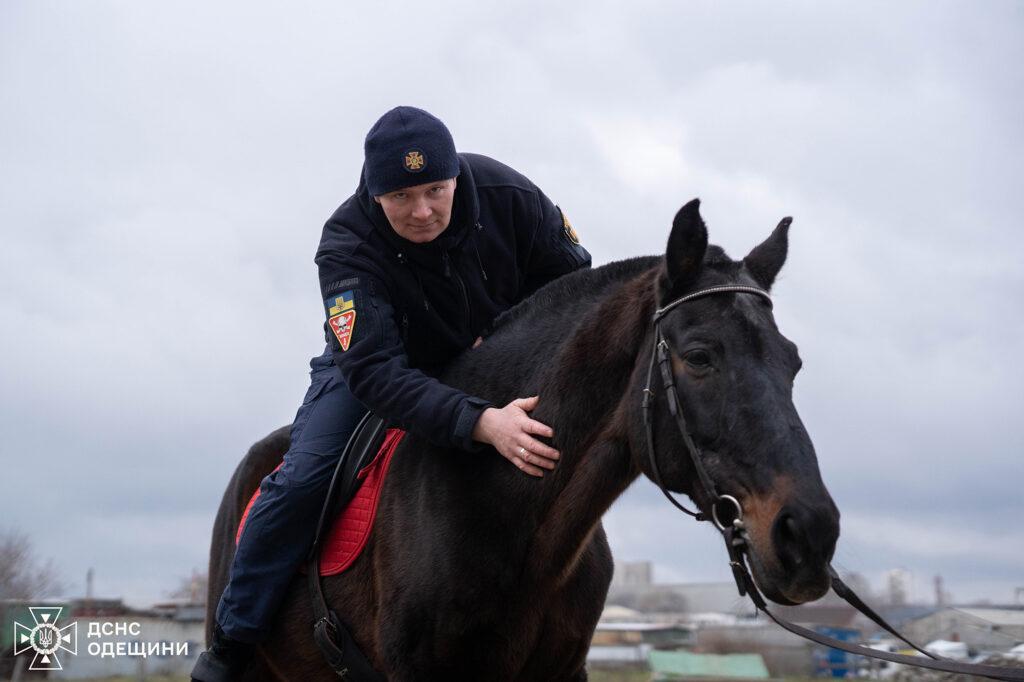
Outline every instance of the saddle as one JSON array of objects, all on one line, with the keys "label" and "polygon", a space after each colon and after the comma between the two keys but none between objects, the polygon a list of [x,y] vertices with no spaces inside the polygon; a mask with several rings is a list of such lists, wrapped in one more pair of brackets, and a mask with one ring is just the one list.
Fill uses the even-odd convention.
[{"label": "saddle", "polygon": [[[359,423],[349,440],[334,472],[318,520],[313,547],[320,550],[319,575],[335,575],[348,569],[360,555],[370,536],[383,483],[393,454],[405,433],[397,429],[386,429],[383,421],[369,413]],[[261,493],[259,487],[253,494],[244,510],[236,532],[236,543],[239,541],[250,512]]]},{"label": "saddle", "polygon": [[372,413],[367,413],[360,421],[349,440],[336,468],[318,521],[312,549],[322,553],[318,571],[323,575],[334,575],[347,569],[358,557],[368,538],[375,514],[380,491],[393,452],[404,432],[386,428],[384,421]]}]

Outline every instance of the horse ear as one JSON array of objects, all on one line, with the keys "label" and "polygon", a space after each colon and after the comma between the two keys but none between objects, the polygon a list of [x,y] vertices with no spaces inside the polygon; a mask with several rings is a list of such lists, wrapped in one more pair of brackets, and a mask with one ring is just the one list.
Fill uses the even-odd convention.
[{"label": "horse ear", "polygon": [[756,282],[766,289],[770,289],[774,282],[786,259],[788,250],[788,233],[792,218],[785,216],[767,239],[751,251],[742,261]]},{"label": "horse ear", "polygon": [[667,247],[665,258],[665,269],[662,276],[662,295],[666,296],[673,292],[679,292],[681,288],[694,281],[699,274],[708,243],[708,236],[705,224],[699,213],[700,199],[693,199],[682,207],[675,216]]}]

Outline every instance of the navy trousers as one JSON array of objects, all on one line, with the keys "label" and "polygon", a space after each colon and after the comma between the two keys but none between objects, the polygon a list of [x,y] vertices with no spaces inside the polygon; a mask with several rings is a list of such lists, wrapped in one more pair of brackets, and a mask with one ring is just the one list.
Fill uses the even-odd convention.
[{"label": "navy trousers", "polygon": [[332,361],[329,347],[322,355],[311,360],[311,383],[291,429],[291,442],[280,469],[264,478],[260,486],[261,494],[251,508],[232,563],[229,580],[217,608],[216,619],[228,637],[245,642],[261,642],[268,636],[272,620],[296,571],[308,554],[328,486],[343,449],[359,421],[368,410],[353,397]]}]

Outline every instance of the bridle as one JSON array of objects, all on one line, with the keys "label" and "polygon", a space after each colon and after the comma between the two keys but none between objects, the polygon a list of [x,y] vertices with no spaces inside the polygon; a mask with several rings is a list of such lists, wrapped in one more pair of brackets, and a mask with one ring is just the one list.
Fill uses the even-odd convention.
[{"label": "bridle", "polygon": [[653,396],[652,383],[655,364],[659,367],[669,411],[685,444],[691,460],[705,494],[711,502],[712,520],[720,532],[725,528],[717,514],[717,507],[720,502],[727,502],[734,506],[736,513],[734,524],[738,522],[742,527],[742,507],[734,496],[720,494],[704,465],[701,452],[693,441],[688,428],[676,388],[671,363],[670,351],[661,329],[661,321],[667,313],[684,303],[700,298],[723,293],[746,293],[763,297],[771,308],[772,302],[769,293],[759,288],[743,285],[720,285],[699,290],[681,297],[656,310],[653,316],[654,342],[644,388],[642,404],[649,460],[654,480],[670,502],[679,509],[699,521],[706,520],[704,513],[692,511],[676,500],[663,484],[654,448],[652,409]]},{"label": "bridle", "polygon": [[[701,452],[690,434],[676,387],[672,368],[671,353],[660,326],[666,314],[689,301],[718,294],[739,293],[760,296],[772,307],[771,294],[760,288],[737,284],[729,284],[704,288],[682,296],[655,310],[653,317],[653,346],[641,403],[652,480],[675,507],[699,521],[709,520],[701,511],[692,511],[676,499],[663,483],[654,447],[653,414],[655,364],[659,368],[667,406],[684,444],[711,512],[711,521],[723,535],[732,571],[740,596],[749,596],[756,608],[786,630],[817,643],[852,653],[897,663],[955,673],[979,675],[999,680],[1024,681],[1024,668],[1008,668],[989,665],[967,664],[936,657],[902,635],[870,608],[844,583],[830,564],[829,569],[833,590],[853,607],[888,632],[929,658],[879,651],[831,638],[778,617],[768,610],[767,602],[754,581],[747,565],[747,558],[751,551],[741,503],[736,497],[719,492],[705,466]],[[718,507],[723,503],[730,505],[736,513],[730,520],[719,516]]]}]

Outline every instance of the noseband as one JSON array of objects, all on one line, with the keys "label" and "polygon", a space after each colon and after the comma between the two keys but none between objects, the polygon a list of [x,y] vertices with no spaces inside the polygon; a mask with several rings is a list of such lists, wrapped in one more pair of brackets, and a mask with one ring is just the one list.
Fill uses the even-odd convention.
[{"label": "noseband", "polygon": [[[699,521],[708,520],[703,512],[690,510],[676,499],[663,483],[655,452],[652,414],[654,366],[658,365],[669,411],[683,440],[706,499],[710,500],[711,520],[723,536],[729,557],[729,562],[740,596],[749,596],[757,609],[783,628],[799,636],[829,647],[891,662],[949,672],[979,675],[999,680],[1024,681],[1024,670],[958,662],[937,657],[906,638],[869,607],[844,582],[830,564],[829,569],[833,590],[853,607],[888,632],[925,655],[929,659],[875,650],[838,640],[780,618],[768,610],[766,600],[760,592],[746,564],[746,554],[750,551],[741,503],[736,497],[719,492],[704,465],[701,451],[691,437],[682,409],[672,370],[670,350],[660,327],[661,321],[667,313],[686,302],[720,293],[744,293],[762,297],[772,306],[771,298],[768,292],[759,288],[737,284],[708,287],[678,298],[656,310],[653,316],[654,340],[642,400],[642,407],[649,461],[653,480],[669,501],[677,508]],[[732,506],[736,514],[730,519],[719,517],[719,506],[722,502]]]}]

